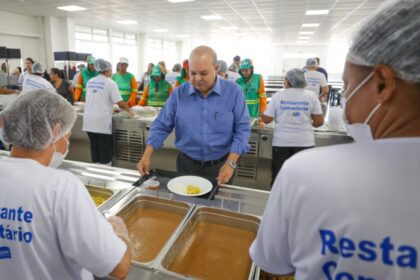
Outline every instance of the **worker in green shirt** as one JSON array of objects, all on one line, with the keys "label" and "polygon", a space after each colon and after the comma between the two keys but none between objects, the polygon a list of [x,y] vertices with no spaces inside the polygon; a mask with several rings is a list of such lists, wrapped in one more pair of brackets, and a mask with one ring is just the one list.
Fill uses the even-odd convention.
[{"label": "worker in green shirt", "polygon": [[79,100],[83,101],[86,100],[86,85],[89,80],[94,77],[98,76],[99,73],[96,71],[94,65],[95,59],[93,56],[89,56],[87,60],[88,66],[88,67],[79,74],[75,92],[74,97],[74,101],[79,101]]},{"label": "worker in green shirt", "polygon": [[166,103],[167,100],[172,93],[173,89],[170,83],[165,80],[165,75],[161,66],[156,64],[152,69],[151,75],[151,81],[146,87],[143,93],[138,105],[143,106],[163,107]]},{"label": "worker in green shirt", "polygon": [[261,116],[264,112],[267,104],[266,99],[266,95],[265,90],[264,81],[261,75],[254,73],[254,67],[252,61],[249,59],[245,59],[240,63],[239,72],[241,78],[237,79],[236,83],[240,85],[246,97],[247,105],[249,112],[251,118],[257,118]]},{"label": "worker in green shirt", "polygon": [[127,70],[129,63],[128,59],[122,56],[119,61],[119,70],[116,74],[112,75],[112,79],[117,83],[119,90],[123,99],[123,101],[127,102],[130,107],[136,106],[136,100],[138,92],[136,79],[134,75],[126,71]]}]

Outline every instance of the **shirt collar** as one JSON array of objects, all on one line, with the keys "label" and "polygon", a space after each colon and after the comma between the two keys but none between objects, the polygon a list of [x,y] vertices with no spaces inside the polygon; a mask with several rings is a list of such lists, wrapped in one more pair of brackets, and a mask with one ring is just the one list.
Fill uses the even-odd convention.
[{"label": "shirt collar", "polygon": [[[209,93],[209,96],[212,93],[216,93],[217,95],[221,95],[221,91],[220,78],[219,76],[216,76],[216,81]],[[190,86],[188,94],[191,95],[193,95],[195,93],[199,93],[193,86],[190,82]]]}]

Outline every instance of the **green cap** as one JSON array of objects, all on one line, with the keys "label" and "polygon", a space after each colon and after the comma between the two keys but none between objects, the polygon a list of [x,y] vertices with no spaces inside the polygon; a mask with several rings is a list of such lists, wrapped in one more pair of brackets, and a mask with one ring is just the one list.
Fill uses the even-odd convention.
[{"label": "green cap", "polygon": [[249,59],[244,59],[240,64],[240,68],[239,68],[240,70],[245,69],[251,69],[252,65],[252,61]]},{"label": "green cap", "polygon": [[162,74],[162,70],[160,66],[161,65],[155,65],[152,69],[152,71],[150,75],[152,77],[157,76],[161,76]]},{"label": "green cap", "polygon": [[92,56],[88,56],[87,60],[88,64],[94,64],[95,62],[95,58]]}]

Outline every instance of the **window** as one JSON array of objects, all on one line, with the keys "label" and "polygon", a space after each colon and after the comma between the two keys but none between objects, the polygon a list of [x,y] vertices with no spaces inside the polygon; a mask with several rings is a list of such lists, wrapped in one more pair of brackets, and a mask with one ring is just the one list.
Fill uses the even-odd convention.
[{"label": "window", "polygon": [[134,34],[119,32],[114,32],[114,30],[111,34],[112,42],[112,61],[113,65],[117,65],[118,61],[119,61],[120,57],[126,57],[129,61],[129,66],[128,71],[137,77],[138,77],[138,58],[137,53],[138,51],[136,43],[136,35]]},{"label": "window", "polygon": [[110,61],[110,46],[108,36],[108,31],[105,29],[100,29],[82,26],[75,26],[75,35],[76,43],[75,41],[76,52],[87,53],[91,53],[96,58],[102,58]]},{"label": "window", "polygon": [[177,58],[177,47],[176,42],[155,38],[147,38],[146,45],[146,53],[147,61],[145,61],[144,69],[146,69],[148,63],[152,62],[152,63],[156,64],[160,61],[164,61],[166,65],[168,71],[170,71],[175,63],[178,63]]}]

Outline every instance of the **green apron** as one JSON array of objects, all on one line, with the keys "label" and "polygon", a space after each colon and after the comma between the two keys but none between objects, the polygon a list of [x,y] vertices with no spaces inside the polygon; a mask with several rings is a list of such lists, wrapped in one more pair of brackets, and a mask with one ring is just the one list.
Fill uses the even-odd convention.
[{"label": "green apron", "polygon": [[248,83],[243,77],[238,79],[235,83],[239,84],[243,91],[245,95],[246,99],[246,101],[249,112],[251,118],[255,118],[259,117],[260,113],[260,106],[259,97],[258,93],[260,86],[261,75],[257,74],[252,74],[252,75]]},{"label": "green apron", "polygon": [[112,78],[117,84],[121,95],[123,99],[123,101],[127,102],[129,99],[132,92],[133,92],[131,86],[131,81],[134,76],[130,73],[120,74],[117,73],[113,75]]},{"label": "green apron", "polygon": [[92,71],[89,70],[89,68],[87,68],[81,72],[82,77],[83,81],[83,85],[82,98],[84,100],[86,100],[86,85],[91,78],[98,76],[99,73],[96,70],[92,72]]},{"label": "green apron", "polygon": [[157,84],[158,85],[158,89],[156,92],[156,83],[154,82],[149,84],[147,105],[150,106],[159,107],[163,107],[166,103],[166,102],[169,97],[169,92],[171,85],[168,81],[162,81]]}]

